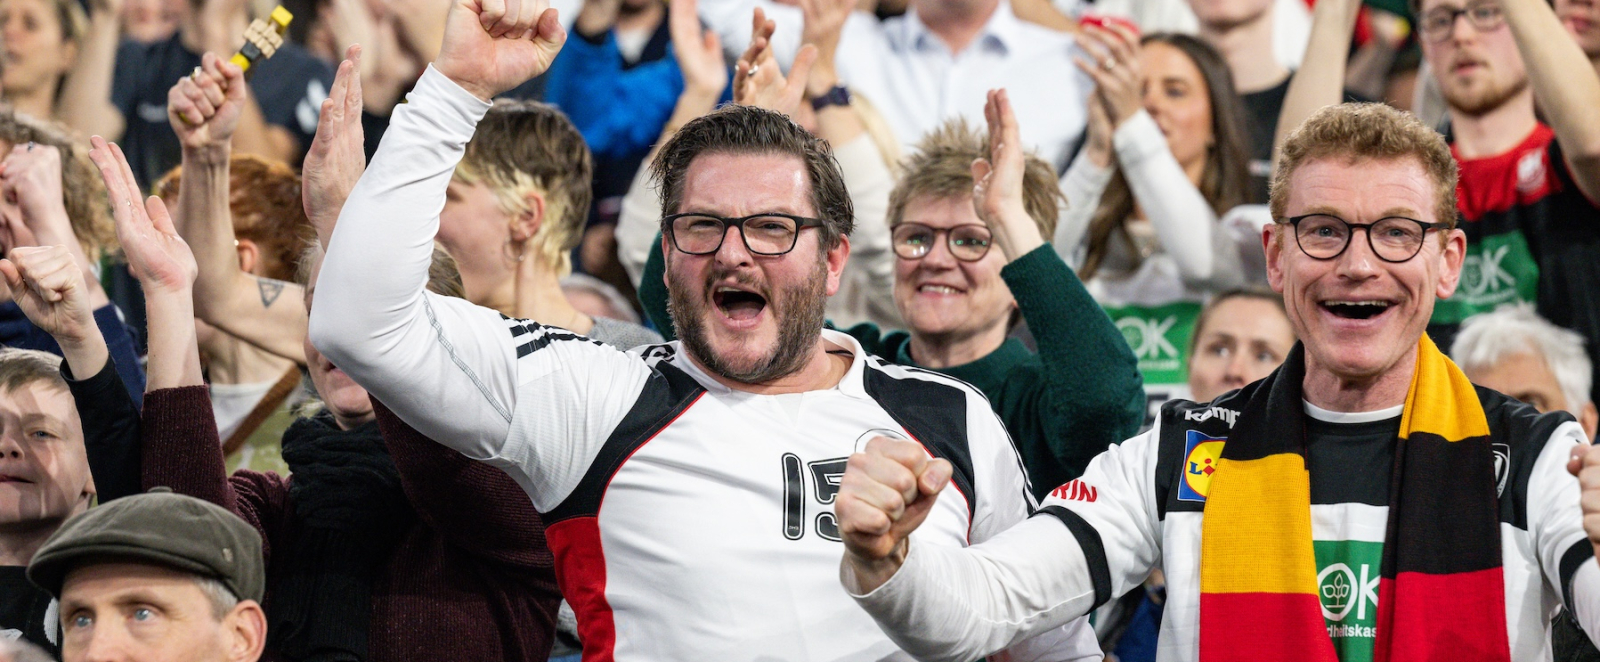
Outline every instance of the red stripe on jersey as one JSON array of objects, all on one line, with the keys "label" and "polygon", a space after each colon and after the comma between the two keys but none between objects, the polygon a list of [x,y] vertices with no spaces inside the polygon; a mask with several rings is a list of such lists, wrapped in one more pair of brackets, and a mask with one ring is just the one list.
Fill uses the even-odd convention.
[{"label": "red stripe on jersey", "polygon": [[547,527],[544,534],[556,561],[557,577],[560,590],[577,615],[579,635],[582,642],[584,662],[609,662],[614,659],[615,629],[613,613],[605,595],[606,581],[606,566],[601,543],[597,516],[584,516],[565,520]]},{"label": "red stripe on jersey", "polygon": [[[1451,574],[1399,573],[1397,580],[1385,577],[1380,580],[1377,623],[1381,624],[1393,619],[1393,631],[1408,633],[1405,637],[1391,639],[1380,624],[1373,658],[1375,662],[1452,662],[1456,660],[1501,661],[1509,647],[1503,586],[1504,578],[1502,566],[1489,569]],[[1472,644],[1486,645],[1488,649],[1478,650]]]},{"label": "red stripe on jersey", "polygon": [[1497,155],[1467,160],[1462,160],[1452,144],[1451,149],[1459,164],[1458,207],[1464,219],[1470,222],[1479,220],[1486,214],[1504,212],[1520,205],[1528,205],[1562,190],[1562,184],[1555,168],[1565,168],[1565,163],[1550,163],[1549,145],[1554,139],[1554,132],[1547,125],[1539,124],[1524,140],[1512,149]]}]

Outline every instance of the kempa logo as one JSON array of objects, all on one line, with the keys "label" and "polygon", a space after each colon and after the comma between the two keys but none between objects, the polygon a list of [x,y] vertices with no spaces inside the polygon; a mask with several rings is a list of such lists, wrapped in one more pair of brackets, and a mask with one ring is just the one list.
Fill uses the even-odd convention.
[{"label": "kempa logo", "polygon": [[1502,265],[1511,247],[1507,244],[1494,249],[1467,255],[1463,264],[1461,279],[1462,293],[1468,297],[1476,298],[1506,290],[1514,290],[1518,281]]},{"label": "kempa logo", "polygon": [[1359,575],[1344,563],[1338,563],[1323,569],[1318,576],[1318,590],[1323,614],[1326,620],[1337,622],[1342,621],[1354,611],[1356,620],[1365,620],[1369,602],[1375,611],[1378,599],[1379,576],[1371,571],[1371,565],[1361,564]]},{"label": "kempa logo", "polygon": [[1138,358],[1142,360],[1148,359],[1175,358],[1179,356],[1178,349],[1166,338],[1166,334],[1177,322],[1177,316],[1168,316],[1161,319],[1148,319],[1136,317],[1125,317],[1117,321],[1116,325]]}]

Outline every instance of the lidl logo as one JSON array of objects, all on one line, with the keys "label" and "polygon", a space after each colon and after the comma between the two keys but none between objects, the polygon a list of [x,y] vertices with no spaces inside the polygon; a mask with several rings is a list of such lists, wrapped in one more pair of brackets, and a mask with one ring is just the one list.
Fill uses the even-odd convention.
[{"label": "lidl logo", "polygon": [[1211,437],[1192,430],[1186,433],[1185,448],[1186,448],[1182,479],[1179,485],[1178,500],[1201,502],[1206,501],[1212,476],[1216,472],[1226,438]]}]

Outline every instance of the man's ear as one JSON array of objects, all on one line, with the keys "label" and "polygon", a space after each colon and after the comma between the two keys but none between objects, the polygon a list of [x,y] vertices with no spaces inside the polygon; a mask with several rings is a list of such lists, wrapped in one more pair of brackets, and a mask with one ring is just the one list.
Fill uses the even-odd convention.
[{"label": "man's ear", "polygon": [[241,271],[249,274],[261,276],[257,271],[261,264],[262,258],[260,246],[252,240],[246,239],[236,239],[235,244]]},{"label": "man's ear", "polygon": [[524,196],[525,210],[511,219],[510,235],[513,243],[518,244],[526,241],[536,235],[543,222],[547,208],[546,196],[542,191],[534,190]]},{"label": "man's ear", "polygon": [[1445,299],[1452,295],[1457,288],[1461,274],[1464,261],[1466,242],[1464,231],[1455,228],[1447,235],[1441,256],[1441,265],[1438,285],[1436,289],[1436,298]]},{"label": "man's ear", "polygon": [[1271,223],[1262,229],[1262,244],[1266,260],[1267,272],[1269,284],[1274,291],[1280,294],[1284,292],[1284,268],[1282,263],[1283,255],[1283,232],[1287,225],[1280,223]]},{"label": "man's ear", "polygon": [[228,639],[225,645],[228,662],[256,662],[261,656],[264,649],[267,626],[264,614],[259,604],[252,600],[241,600],[223,619],[223,633]]},{"label": "man's ear", "polygon": [[841,234],[837,245],[825,252],[828,272],[826,291],[827,296],[832,296],[837,293],[840,286],[842,273],[849,256],[850,248],[849,236]]},{"label": "man's ear", "polygon": [[1579,411],[1577,418],[1589,441],[1593,443],[1595,440],[1597,425],[1600,425],[1600,412],[1597,412],[1596,405],[1592,402],[1585,402]]}]

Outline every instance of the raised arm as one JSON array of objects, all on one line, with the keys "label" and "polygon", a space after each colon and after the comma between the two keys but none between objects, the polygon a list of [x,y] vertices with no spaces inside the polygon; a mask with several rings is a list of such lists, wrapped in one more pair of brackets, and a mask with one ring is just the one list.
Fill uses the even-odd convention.
[{"label": "raised arm", "polygon": [[379,149],[343,207],[315,285],[310,334],[314,346],[419,432],[474,459],[490,461],[511,474],[541,508],[552,507],[574,486],[602,443],[636,400],[651,372],[639,360],[558,329],[505,318],[492,310],[424,291],[447,184],[491,98],[547,68],[565,37],[555,15],[538,0],[518,0],[509,7],[459,0],[452,6],[441,54],[396,113]]},{"label": "raised arm", "polygon": [[120,137],[124,131],[125,119],[112,100],[112,90],[116,67],[117,53],[121,38],[122,0],[102,0],[90,3],[89,24],[80,42],[80,50],[62,85],[58,107],[61,120],[81,134]]},{"label": "raised arm", "polygon": [[1312,11],[1313,19],[1312,28],[1301,67],[1293,76],[1281,109],[1274,142],[1273,160],[1275,164],[1280,151],[1289,134],[1320,108],[1340,103],[1343,99],[1343,91],[1352,33],[1362,4],[1360,0],[1318,0]]},{"label": "raised arm", "polygon": [[302,202],[307,216],[323,249],[327,248],[335,225],[347,199],[366,167],[363,126],[361,120],[364,107],[364,94],[361,79],[362,49],[359,44],[347,48],[345,61],[340,64],[328,97],[322,103],[318,127],[302,168]]},{"label": "raised arm", "polygon": [[1540,0],[1500,0],[1526,69],[1538,105],[1555,134],[1577,186],[1591,200],[1600,200],[1600,111],[1600,78],[1577,43],[1561,24],[1550,5]]},{"label": "raised arm", "polygon": [[300,287],[246,273],[239,265],[230,206],[230,159],[234,134],[251,100],[241,69],[211,53],[204,54],[201,73],[181,79],[169,90],[167,113],[182,148],[182,183],[179,191],[176,217],[178,230],[190,243],[200,271],[194,286],[194,307],[201,320],[285,358],[305,363],[301,332],[307,320]]}]

